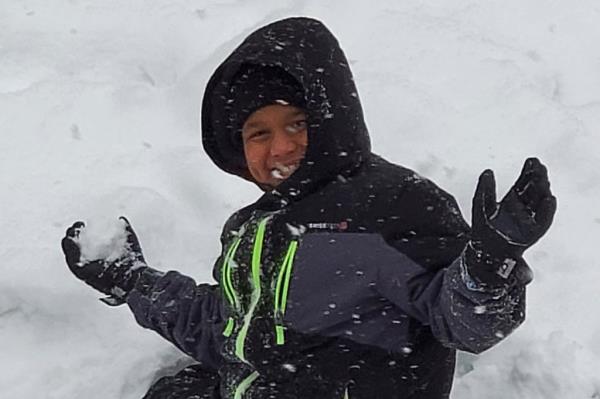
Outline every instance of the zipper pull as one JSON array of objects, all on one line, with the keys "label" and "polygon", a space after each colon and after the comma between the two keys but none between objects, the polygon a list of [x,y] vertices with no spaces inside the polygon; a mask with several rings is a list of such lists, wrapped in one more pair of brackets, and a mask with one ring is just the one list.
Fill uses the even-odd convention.
[{"label": "zipper pull", "polygon": [[225,328],[223,332],[223,335],[226,337],[230,337],[232,333],[235,326],[235,323],[233,317],[229,317]]},{"label": "zipper pull", "polygon": [[276,344],[278,345],[282,345],[285,343],[285,339],[284,334],[285,329],[283,325],[283,314],[281,310],[277,309],[275,312],[274,316],[275,328]]}]

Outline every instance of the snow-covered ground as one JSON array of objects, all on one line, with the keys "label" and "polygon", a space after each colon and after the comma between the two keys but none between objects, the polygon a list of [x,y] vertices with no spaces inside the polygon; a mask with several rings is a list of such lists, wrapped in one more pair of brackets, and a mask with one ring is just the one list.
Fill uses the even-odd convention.
[{"label": "snow-covered ground", "polygon": [[596,253],[600,240],[600,71],[600,6],[597,0],[564,1],[524,0],[338,1],[79,0],[1,0],[0,15],[0,397],[4,399],[41,398],[138,399],[157,376],[177,369],[188,360],[158,336],[137,326],[126,307],[110,308],[95,299],[99,296],[69,273],[58,245],[66,227],[76,220],[101,220],[127,215],[138,233],[148,261],[159,270],[173,268],[208,282],[222,223],[232,211],[258,197],[256,187],[220,172],[200,149],[198,111],[205,82],[214,68],[252,29],[284,16],[307,15],[322,19],[338,37],[352,64],[376,151],[427,176],[455,195],[468,218],[472,193],[479,172],[488,166],[496,171],[499,192],[505,191],[516,177],[526,156],[537,155],[547,164],[560,209],[549,234],[526,255],[536,274],[529,289],[527,322],[506,341],[481,356],[461,355],[453,399],[579,399],[600,397],[600,263]]}]

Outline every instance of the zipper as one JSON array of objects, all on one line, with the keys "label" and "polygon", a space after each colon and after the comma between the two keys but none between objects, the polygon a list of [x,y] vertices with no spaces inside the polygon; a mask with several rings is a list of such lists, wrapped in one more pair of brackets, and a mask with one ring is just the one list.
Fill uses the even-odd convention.
[{"label": "zipper", "polygon": [[252,282],[253,290],[251,296],[250,304],[248,310],[244,316],[242,325],[236,338],[235,347],[235,353],[237,357],[245,363],[249,364],[245,357],[244,349],[245,341],[255,310],[260,300],[261,294],[260,274],[261,272],[261,259],[266,225],[270,218],[271,217],[265,217],[259,224],[255,236],[252,254],[251,269]]},{"label": "zipper", "polygon": [[298,245],[298,241],[291,241],[280,269],[275,292],[274,311],[275,333],[277,345],[283,345],[285,342],[283,319],[285,313],[290,280],[293,261]]},{"label": "zipper", "polygon": [[[231,267],[231,262],[234,258],[238,247],[241,241],[241,237],[237,237],[228,250],[222,266],[222,274],[221,279],[226,298],[234,310],[239,311],[240,307],[239,299],[236,294],[232,284]],[[223,336],[229,337],[232,333],[235,326],[234,318],[230,316],[228,319],[226,326],[223,332]]]}]

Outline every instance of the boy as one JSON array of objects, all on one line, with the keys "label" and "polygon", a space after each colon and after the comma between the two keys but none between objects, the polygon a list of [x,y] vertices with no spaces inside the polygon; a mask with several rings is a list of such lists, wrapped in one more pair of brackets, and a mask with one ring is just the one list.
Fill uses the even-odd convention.
[{"label": "boy", "polygon": [[368,133],[348,63],[334,36],[318,21],[306,18],[289,18],[266,26],[251,34],[217,69],[206,86],[202,109],[202,129],[204,149],[220,169],[256,183],[265,193],[254,203],[234,213],[225,224],[221,238],[223,250],[213,269],[217,285],[200,284],[174,271],[164,274],[146,266],[137,238],[127,220],[128,254],[117,261],[81,262],[78,235],[84,225],[80,221],[71,227],[62,242],[68,265],[78,277],[110,297],[104,300],[113,304],[127,303],[141,326],[155,330],[200,363],[156,384],[146,398],[389,398],[436,399],[449,397],[457,349],[478,353],[498,343],[524,320],[525,285],[532,279],[522,254],[549,229],[556,207],[544,166],[535,158],[528,159],[518,180],[501,202],[497,204],[493,173],[487,169],[480,177],[473,201],[471,229],[467,226],[453,197],[412,171],[390,163],[371,152]]}]

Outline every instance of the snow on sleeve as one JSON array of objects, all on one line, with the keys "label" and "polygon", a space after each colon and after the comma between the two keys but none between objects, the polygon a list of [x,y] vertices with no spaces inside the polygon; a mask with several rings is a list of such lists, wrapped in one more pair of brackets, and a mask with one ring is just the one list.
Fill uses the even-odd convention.
[{"label": "snow on sleeve", "polygon": [[86,228],[81,231],[79,238],[79,243],[81,248],[82,260],[90,260],[103,259],[110,261],[120,258],[125,254],[127,246],[127,234],[125,228],[125,223],[119,219],[109,220],[106,219],[102,220],[93,220],[86,225]]}]

